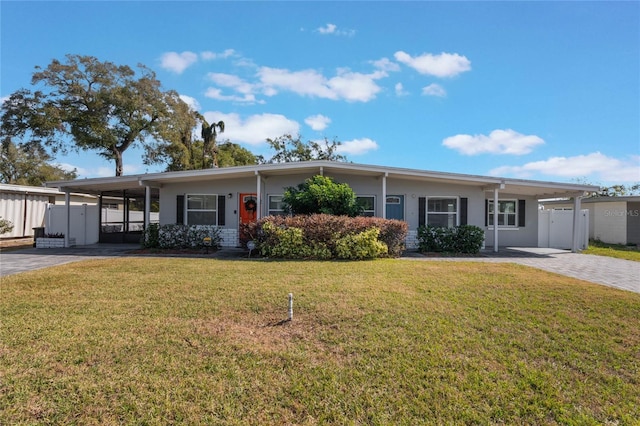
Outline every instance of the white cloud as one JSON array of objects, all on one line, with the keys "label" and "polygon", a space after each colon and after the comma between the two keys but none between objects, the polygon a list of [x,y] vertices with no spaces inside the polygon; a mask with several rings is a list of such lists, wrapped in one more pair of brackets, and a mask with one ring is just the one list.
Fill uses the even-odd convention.
[{"label": "white cloud", "polygon": [[441,97],[446,97],[446,90],[441,86],[437,84],[434,83],[427,86],[422,89],[422,95]]},{"label": "white cloud", "polygon": [[193,64],[198,61],[198,55],[190,51],[186,51],[181,53],[173,52],[167,52],[162,55],[161,60],[161,67],[175,73],[180,74],[187,68]]},{"label": "white cloud", "polygon": [[264,101],[257,101],[255,95],[251,94],[243,94],[242,96],[232,95],[224,95],[220,89],[216,88],[208,88],[205,93],[205,97],[217,100],[224,101],[229,101],[248,104],[260,103],[264,103]]},{"label": "white cloud", "polygon": [[450,137],[443,140],[442,145],[455,150],[465,155],[476,155],[485,153],[500,154],[521,155],[530,153],[536,145],[544,144],[544,140],[537,136],[533,135],[524,135],[510,129],[504,130],[494,130],[488,136],[484,135],[475,135],[461,134]]},{"label": "white cloud", "polygon": [[405,91],[403,86],[402,83],[397,83],[395,86],[395,92],[397,96],[407,96],[409,93],[406,91]]},{"label": "white cloud", "polygon": [[337,152],[341,154],[354,155],[361,155],[374,150],[378,150],[378,144],[374,141],[368,138],[362,138],[343,142],[340,146],[337,147]]},{"label": "white cloud", "polygon": [[199,102],[194,98],[186,95],[179,95],[180,99],[188,105],[194,111],[199,111],[201,107]]},{"label": "white cloud", "polygon": [[337,25],[331,23],[327,23],[324,27],[320,27],[316,29],[317,32],[324,35],[352,36],[355,35],[355,30],[349,29],[344,30],[342,29],[338,29]]},{"label": "white cloud", "polygon": [[342,99],[351,102],[366,102],[372,100],[381,89],[375,81],[387,76],[386,72],[380,70],[370,74],[364,74],[343,69],[339,69],[336,76],[328,79],[318,72],[311,69],[293,72],[286,69],[261,67],[257,73],[266,90],[270,90],[270,93],[275,94],[279,90],[287,90],[303,96],[319,97],[334,100]]},{"label": "white cloud", "polygon": [[532,162],[519,166],[504,166],[493,169],[489,173],[495,176],[513,176],[521,178],[527,178],[537,174],[567,178],[579,178],[587,176],[596,181],[604,181],[610,183],[617,183],[636,182],[640,181],[640,156],[631,156],[627,159],[621,159],[607,156],[599,152],[595,152],[585,155],[580,155],[572,157],[552,157],[546,160]]},{"label": "white cloud", "polygon": [[207,51],[201,52],[200,56],[204,60],[226,59],[234,55],[235,51],[232,49],[226,49],[226,50],[220,53],[213,52],[211,51]]},{"label": "white cloud", "polygon": [[391,61],[387,58],[386,57],[375,61],[371,61],[371,62],[376,68],[384,71],[393,72],[400,71],[400,66],[396,63]]},{"label": "white cloud", "polygon": [[330,122],[331,124],[331,119],[323,115],[319,114],[318,115],[310,116],[305,119],[305,123],[310,126],[313,130],[320,131],[326,129]]},{"label": "white cloud", "polygon": [[280,114],[264,114],[252,115],[243,120],[238,113],[227,114],[213,111],[215,112],[206,112],[204,115],[208,122],[213,122],[224,121],[225,125],[225,131],[223,135],[223,139],[227,138],[236,143],[244,143],[255,146],[262,144],[268,138],[274,138],[286,134],[298,135],[301,126],[295,121],[291,120]]},{"label": "white cloud", "polygon": [[403,51],[399,51],[394,54],[396,60],[414,69],[420,73],[440,77],[452,77],[471,69],[471,63],[467,58],[456,53],[443,53],[436,55],[425,53],[419,56],[413,57]]}]

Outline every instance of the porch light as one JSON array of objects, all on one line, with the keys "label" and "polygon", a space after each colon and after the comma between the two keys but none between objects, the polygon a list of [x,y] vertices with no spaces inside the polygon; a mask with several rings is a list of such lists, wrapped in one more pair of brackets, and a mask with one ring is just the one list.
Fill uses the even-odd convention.
[{"label": "porch light", "polygon": [[233,194],[232,193],[228,193],[228,197],[230,200],[233,196]]}]

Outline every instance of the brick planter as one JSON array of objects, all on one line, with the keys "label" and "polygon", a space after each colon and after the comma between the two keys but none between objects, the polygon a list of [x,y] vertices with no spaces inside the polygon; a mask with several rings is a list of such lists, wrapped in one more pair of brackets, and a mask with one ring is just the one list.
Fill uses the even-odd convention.
[{"label": "brick planter", "polygon": [[[48,238],[42,237],[36,239],[36,248],[64,248],[65,238]],[[76,238],[69,238],[69,246],[76,246]]]}]

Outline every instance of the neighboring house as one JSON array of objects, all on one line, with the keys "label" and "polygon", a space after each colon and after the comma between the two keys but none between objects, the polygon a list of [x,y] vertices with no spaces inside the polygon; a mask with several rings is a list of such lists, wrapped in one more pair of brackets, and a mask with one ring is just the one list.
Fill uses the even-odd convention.
[{"label": "neighboring house", "polygon": [[[15,238],[30,237],[34,235],[34,228],[44,226],[47,206],[51,204],[65,204],[65,193],[61,192],[54,188],[26,186],[22,185],[0,184],[0,217],[10,221],[13,225],[13,231],[0,235],[1,238]],[[84,194],[71,194],[70,201],[71,205],[95,204],[99,201],[97,197]]]},{"label": "neighboring house", "polygon": [[[145,224],[151,220],[151,207],[159,204],[159,224],[212,224],[221,227],[224,246],[237,246],[240,223],[255,220],[263,216],[283,213],[282,197],[286,187],[294,186],[315,175],[331,176],[335,181],[349,184],[364,207],[364,214],[406,221],[409,226],[408,247],[417,247],[417,228],[422,225],[454,226],[464,224],[477,225],[486,231],[486,246],[496,249],[500,246],[536,247],[538,243],[538,201],[545,198],[558,197],[574,197],[579,208],[579,200],[585,193],[597,190],[596,186],[469,175],[327,161],[310,161],[235,167],[53,182],[47,184],[67,192],[77,192],[106,197],[122,196],[125,206],[144,199]],[[140,240],[140,231],[129,228],[125,214],[120,232],[103,233],[104,219],[101,223],[100,241],[136,242]]]},{"label": "neighboring house", "polygon": [[[625,196],[621,197],[598,197],[586,198],[582,200],[582,208],[589,210],[589,238],[612,244],[640,245],[640,196]],[[573,210],[572,202],[566,200],[551,200],[540,203],[545,210]]]}]

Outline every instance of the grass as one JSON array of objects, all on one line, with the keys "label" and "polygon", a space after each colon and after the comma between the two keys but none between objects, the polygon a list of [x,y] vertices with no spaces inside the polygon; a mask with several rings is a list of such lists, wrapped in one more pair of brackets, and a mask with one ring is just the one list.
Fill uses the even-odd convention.
[{"label": "grass", "polygon": [[[640,295],[595,285],[517,265],[503,264],[384,260],[368,262],[282,262],[168,258],[125,258],[88,261],[2,278],[0,292],[0,424],[164,424],[171,423],[249,425],[278,424],[634,424],[640,417]],[[294,293],[294,319],[287,323],[287,293]]]},{"label": "grass", "polygon": [[610,244],[599,241],[590,240],[588,249],[584,250],[583,253],[618,258],[640,262],[640,249],[636,246],[629,246],[617,244]]}]

